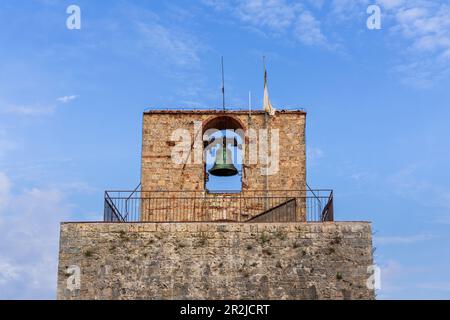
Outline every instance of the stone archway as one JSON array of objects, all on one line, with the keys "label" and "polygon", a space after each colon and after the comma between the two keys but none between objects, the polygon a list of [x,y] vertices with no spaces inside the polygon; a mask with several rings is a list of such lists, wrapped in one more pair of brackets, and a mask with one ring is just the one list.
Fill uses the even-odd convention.
[{"label": "stone archway", "polygon": [[[238,142],[233,145],[233,154],[239,154],[238,149],[238,143],[242,145],[244,141],[242,136],[236,133],[237,130],[243,130],[240,132],[245,132],[245,128],[243,123],[237,118],[232,116],[226,115],[220,115],[211,118],[205,121],[203,125],[202,132],[203,138],[207,137],[209,132],[222,132],[222,136],[226,130],[227,132],[227,139],[230,138]],[[212,187],[210,181],[210,176],[208,172],[208,165],[207,152],[203,152],[205,158],[203,170],[204,170],[204,190],[209,192],[220,193],[226,193],[224,192],[220,192],[220,188]],[[239,174],[239,187],[231,191],[233,193],[242,191],[242,176],[244,168],[241,160]],[[206,151],[206,149],[212,141],[204,140],[203,150]],[[228,135],[231,131],[235,132],[229,136]],[[214,177],[211,178],[217,180],[221,180]],[[212,136],[214,141],[215,136]]]}]

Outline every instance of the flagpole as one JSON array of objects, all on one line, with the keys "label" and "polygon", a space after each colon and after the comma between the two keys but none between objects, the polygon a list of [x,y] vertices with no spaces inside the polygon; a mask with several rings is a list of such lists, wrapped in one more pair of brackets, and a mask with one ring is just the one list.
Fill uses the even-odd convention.
[{"label": "flagpole", "polygon": [[267,73],[266,62],[266,58],[267,57],[263,56],[263,60],[264,74],[264,86],[268,85],[267,84]]},{"label": "flagpole", "polygon": [[[267,81],[267,72],[265,58],[266,58],[263,54],[262,60],[263,60],[264,76],[264,92],[266,91]],[[265,106],[264,105],[264,100],[263,103],[263,110]]]}]

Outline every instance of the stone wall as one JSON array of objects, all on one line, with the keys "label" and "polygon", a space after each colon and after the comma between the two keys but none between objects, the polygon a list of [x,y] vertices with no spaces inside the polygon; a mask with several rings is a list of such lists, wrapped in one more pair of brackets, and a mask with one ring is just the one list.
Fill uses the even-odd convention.
[{"label": "stone wall", "polygon": [[[372,244],[370,224],[365,222],[342,222],[336,223],[217,223],[135,223],[125,224],[91,223],[62,223],[61,228],[59,265],[58,272],[58,299],[374,299],[374,292],[366,287],[367,267],[372,265]],[[76,277],[77,269],[80,273],[79,283]]]}]

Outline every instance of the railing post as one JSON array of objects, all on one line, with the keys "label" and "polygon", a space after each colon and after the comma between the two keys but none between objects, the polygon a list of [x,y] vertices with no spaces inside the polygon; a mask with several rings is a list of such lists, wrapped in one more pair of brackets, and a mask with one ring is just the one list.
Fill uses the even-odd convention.
[{"label": "railing post", "polygon": [[324,222],[330,222],[334,221],[334,214],[333,195],[333,191],[331,191],[326,205],[322,211],[321,216],[321,221]]},{"label": "railing post", "polygon": [[108,206],[107,208],[106,196],[106,192],[105,190],[104,197],[104,217],[103,221],[106,222],[108,222],[109,218],[108,220],[107,210]]},{"label": "railing post", "polygon": [[330,222],[334,221],[334,200],[333,191],[331,191],[330,200],[329,200],[330,202],[328,217]]}]

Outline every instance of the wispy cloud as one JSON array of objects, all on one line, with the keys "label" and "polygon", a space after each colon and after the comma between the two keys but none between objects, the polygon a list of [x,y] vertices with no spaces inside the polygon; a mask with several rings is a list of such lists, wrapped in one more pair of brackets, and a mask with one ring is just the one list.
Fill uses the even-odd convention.
[{"label": "wispy cloud", "polygon": [[45,105],[35,104],[33,105],[8,105],[0,109],[3,113],[13,115],[30,117],[50,115],[56,111],[57,107],[54,105]]},{"label": "wispy cloud", "polygon": [[302,11],[302,7],[298,4],[290,4],[282,0],[271,0],[267,1],[259,0],[238,2],[235,6],[234,11],[238,18],[243,21],[261,27],[266,27],[273,31],[283,32],[288,28],[292,26],[296,19],[298,14]]},{"label": "wispy cloud", "polygon": [[180,9],[174,5],[170,5],[170,15],[178,14],[178,20],[168,20],[157,13],[128,3],[123,9],[121,15],[125,14],[130,21],[125,37],[134,40],[128,44],[134,49],[124,52],[142,61],[143,65],[147,66],[152,69],[156,69],[166,77],[181,84],[180,86],[174,85],[178,100],[202,99],[208,91],[208,83],[205,79],[205,73],[203,66],[205,55],[211,52],[211,48],[205,43],[199,32],[195,32],[190,28],[189,19],[195,19],[195,15],[189,15],[185,8]]},{"label": "wispy cloud", "polygon": [[[35,117],[52,115],[56,112],[58,108],[58,104],[56,103],[43,104],[39,103],[31,104],[6,104],[4,103],[0,105],[0,112],[6,114],[27,117]],[[56,99],[56,102],[63,104],[66,104],[78,98],[78,95],[71,95],[67,96],[63,96]]]},{"label": "wispy cloud", "polygon": [[174,30],[159,24],[138,22],[138,29],[142,36],[141,41],[141,45],[146,48],[156,50],[165,60],[180,66],[191,66],[199,62],[199,52],[201,45],[197,42],[195,38],[179,30]]},{"label": "wispy cloud", "polygon": [[[406,38],[411,40],[412,44],[411,49],[421,51],[426,51],[431,52],[435,51],[448,50],[450,47],[450,5],[431,1],[424,2],[422,1],[412,1],[405,3],[400,7],[396,7],[394,14],[396,25],[392,28]],[[389,7],[385,9],[389,10]]]},{"label": "wispy cloud", "polygon": [[369,0],[332,0],[330,7],[330,12],[334,19],[337,19],[341,21],[347,21],[352,19],[356,16],[362,16],[366,14],[366,9],[369,3]]},{"label": "wispy cloud", "polygon": [[[128,50],[125,52],[138,53],[138,56],[145,57],[145,61],[159,61],[163,68],[170,68],[169,73],[174,69],[196,68],[201,60],[201,53],[207,51],[208,49],[204,42],[198,37],[198,33],[193,32],[190,28],[184,27],[189,21],[180,21],[172,22],[173,16],[171,20],[165,19],[162,14],[132,3],[126,3],[118,6],[121,16],[125,15],[130,22],[127,27],[116,30],[118,33],[126,31],[122,36],[133,40],[126,45],[133,46],[133,51]],[[182,15],[187,19],[195,19],[183,8],[179,8],[175,5],[169,5],[171,14]]]},{"label": "wispy cloud", "polygon": [[295,38],[301,42],[306,45],[313,46],[321,46],[325,47],[329,45],[327,39],[321,30],[320,22],[308,11],[304,11],[299,14],[295,25],[294,34]]},{"label": "wispy cloud", "polygon": [[404,236],[378,236],[374,237],[375,243],[378,244],[386,245],[395,244],[411,244],[426,241],[431,240],[435,238],[436,237],[430,234],[416,234],[418,235]]},{"label": "wispy cloud", "polygon": [[[446,211],[450,211],[450,191],[447,187],[440,186],[436,183],[428,179],[420,177],[419,164],[410,164],[389,176],[386,181],[390,185],[394,192],[403,197],[413,199],[424,205],[428,206],[439,207]],[[425,198],[424,195],[428,195]]]},{"label": "wispy cloud", "polygon": [[394,297],[398,297],[400,293],[403,297],[409,291],[417,289],[418,286],[417,279],[424,279],[424,275],[431,273],[429,267],[424,267],[405,265],[395,260],[391,259],[380,265],[381,271],[381,289],[378,293],[378,299],[391,299]]},{"label": "wispy cloud", "polygon": [[16,281],[19,277],[21,272],[20,267],[3,258],[5,260],[0,260],[0,285],[5,285],[9,283],[10,282]]},{"label": "wispy cloud", "polygon": [[[450,4],[444,1],[428,0],[378,0],[374,1],[364,0],[333,0],[329,6],[328,15],[337,29],[356,20],[359,24],[367,18],[366,10],[368,6],[375,3],[381,6],[382,32],[387,29],[386,42],[395,52],[392,56],[392,71],[399,76],[403,83],[417,87],[424,88],[432,86],[440,80],[450,74]],[[323,38],[319,35],[316,42],[323,42]],[[360,29],[365,28],[365,24],[360,24]]]},{"label": "wispy cloud", "polygon": [[80,96],[76,95],[70,95],[68,96],[64,96],[57,98],[57,101],[63,103],[68,103],[78,98]]},{"label": "wispy cloud", "polygon": [[393,260],[389,260],[384,264],[380,266],[381,270],[381,299],[389,299],[391,293],[397,291],[401,290],[401,286],[396,283],[399,276],[401,277],[405,273],[406,269],[398,262]]},{"label": "wispy cloud", "polygon": [[438,80],[449,75],[450,71],[450,4],[445,2],[416,0],[410,1],[400,1],[390,2],[385,0],[380,1],[389,15],[392,16],[393,25],[391,30],[394,35],[398,35],[409,42],[409,46],[402,53],[406,60],[397,66],[397,71],[401,72],[404,76],[404,81],[419,87],[426,87],[431,86]]},{"label": "wispy cloud", "polygon": [[69,214],[69,207],[60,191],[53,189],[46,189],[34,188],[18,193],[13,193],[12,183],[6,174],[0,172],[0,231],[2,238],[0,245],[0,282],[2,289],[0,293],[0,298],[7,299],[54,298],[56,278],[58,245],[58,236],[59,222],[68,218]]},{"label": "wispy cloud", "polygon": [[[212,7],[217,10],[225,12],[231,15],[231,17],[253,28],[257,28],[257,31],[265,34],[278,36],[281,35],[287,36],[296,41],[308,46],[312,46],[331,47],[329,41],[322,31],[320,21],[316,19],[312,12],[299,2],[290,2],[282,0],[257,0],[229,2],[206,0],[205,4]],[[316,8],[321,7],[320,3],[313,6]]]},{"label": "wispy cloud", "polygon": [[421,283],[417,286],[420,288],[425,289],[442,291],[446,291],[450,292],[450,282],[424,282],[426,283]]}]

